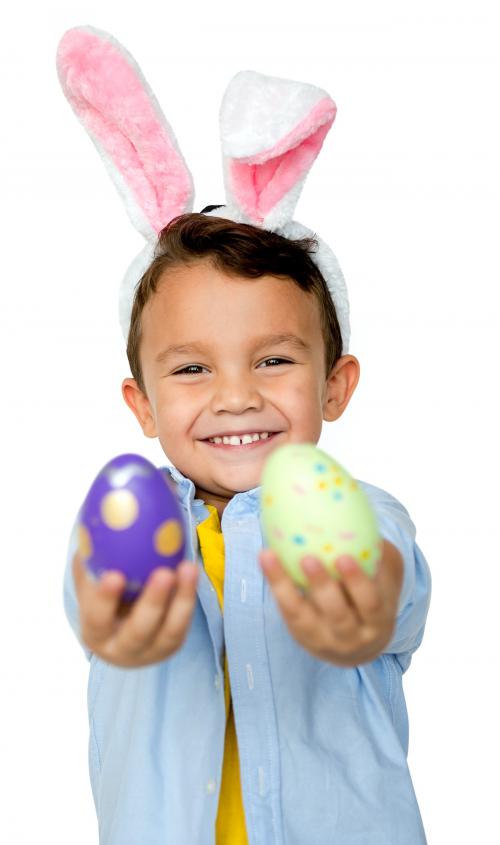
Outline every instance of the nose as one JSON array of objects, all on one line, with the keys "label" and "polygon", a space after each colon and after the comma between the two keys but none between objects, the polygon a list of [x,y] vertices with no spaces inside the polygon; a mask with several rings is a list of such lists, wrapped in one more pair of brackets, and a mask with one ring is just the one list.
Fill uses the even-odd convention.
[{"label": "nose", "polygon": [[234,369],[229,372],[219,373],[213,387],[213,393],[211,399],[211,409],[214,414],[225,412],[239,415],[247,410],[260,410],[263,405],[263,399],[257,385],[255,377],[250,373],[241,369]]}]

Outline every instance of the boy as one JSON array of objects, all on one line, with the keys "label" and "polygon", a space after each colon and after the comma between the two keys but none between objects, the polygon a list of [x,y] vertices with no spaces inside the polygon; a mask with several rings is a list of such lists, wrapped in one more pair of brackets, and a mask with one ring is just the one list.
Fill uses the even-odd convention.
[{"label": "boy", "polygon": [[258,845],[421,845],[425,837],[406,761],[408,728],[401,678],[423,636],[430,591],[429,567],[415,541],[415,529],[405,509],[387,493],[360,481],[375,511],[385,546],[375,579],[368,579],[349,557],[336,560],[341,579],[336,582],[311,560],[302,561],[311,588],[299,591],[270,550],[264,550],[259,520],[259,479],[265,459],[280,443],[318,442],[323,421],[336,421],[345,410],[360,378],[357,358],[343,354],[339,325],[326,283],[311,257],[313,244],[211,215],[187,213],[171,222],[162,232],[153,262],[141,280],[134,299],[127,351],[133,377],[123,380],[123,396],[147,437],[157,437],[172,465],[164,468],[176,485],[188,532],[188,559],[174,572],[158,568],[133,606],[120,603],[125,578],[118,572],[108,573],[96,584],[86,576],[73,532],[65,581],[65,610],[89,657],[90,770],[102,844],[109,845],[213,845]]}]

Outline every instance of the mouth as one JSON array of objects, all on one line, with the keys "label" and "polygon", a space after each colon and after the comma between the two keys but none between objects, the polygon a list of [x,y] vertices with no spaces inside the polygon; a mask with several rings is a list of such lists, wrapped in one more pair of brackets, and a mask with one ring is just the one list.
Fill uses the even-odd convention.
[{"label": "mouth", "polygon": [[222,442],[218,443],[212,442],[208,439],[199,441],[214,449],[221,451],[226,451],[239,452],[265,448],[267,444],[273,440],[283,432],[269,432],[267,437],[262,439],[259,435],[258,441],[257,439],[247,443],[242,443],[239,437],[240,442],[237,444],[226,443]]}]

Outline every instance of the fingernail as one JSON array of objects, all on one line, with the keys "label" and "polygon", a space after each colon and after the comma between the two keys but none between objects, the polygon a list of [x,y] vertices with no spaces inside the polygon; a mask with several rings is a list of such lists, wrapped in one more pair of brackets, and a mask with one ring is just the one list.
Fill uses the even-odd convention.
[{"label": "fingernail", "polygon": [[97,579],[99,582],[105,578],[106,586],[113,590],[116,590],[120,588],[124,585],[124,577],[121,573],[114,571],[109,571],[102,574],[101,578]]},{"label": "fingernail", "polygon": [[275,558],[273,554],[269,554],[263,553],[260,559],[261,566],[265,574],[268,574],[272,572],[275,566]]},{"label": "fingernail", "polygon": [[343,556],[338,558],[335,562],[336,567],[343,573],[348,574],[356,571],[358,568],[357,562],[355,558],[348,556]]},{"label": "fingernail", "polygon": [[191,563],[182,563],[179,567],[179,571],[184,578],[188,578],[188,580],[193,579],[198,576],[198,567]]},{"label": "fingernail", "polygon": [[313,575],[319,572],[322,568],[320,562],[316,558],[312,557],[305,557],[302,561],[302,566],[306,573],[310,575]]},{"label": "fingernail", "polygon": [[164,586],[171,578],[170,574],[170,570],[165,567],[161,567],[156,569],[153,576],[154,582],[157,586]]}]

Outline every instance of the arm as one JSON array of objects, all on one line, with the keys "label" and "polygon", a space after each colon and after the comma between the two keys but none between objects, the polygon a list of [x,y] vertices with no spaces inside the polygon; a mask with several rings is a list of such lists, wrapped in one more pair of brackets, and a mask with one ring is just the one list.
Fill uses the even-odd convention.
[{"label": "arm", "polygon": [[72,563],[78,547],[78,533],[79,513],[72,528],[68,544],[68,549],[64,573],[63,590],[63,600],[65,613],[70,625],[85,653],[88,660],[90,660],[92,653],[84,643],[81,632],[80,615],[73,574],[72,569]]},{"label": "arm", "polygon": [[390,641],[384,649],[385,653],[394,654],[404,671],[408,668],[412,655],[422,642],[431,596],[432,582],[429,566],[420,548],[416,542],[416,530],[408,512],[400,502],[388,493],[368,485],[364,485],[376,511],[380,533],[396,547],[400,553],[403,561],[403,581],[398,604],[395,628]]}]

